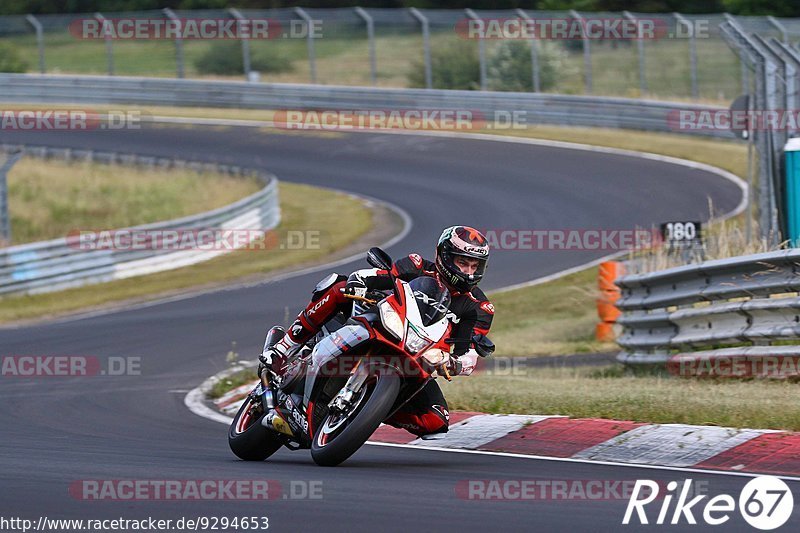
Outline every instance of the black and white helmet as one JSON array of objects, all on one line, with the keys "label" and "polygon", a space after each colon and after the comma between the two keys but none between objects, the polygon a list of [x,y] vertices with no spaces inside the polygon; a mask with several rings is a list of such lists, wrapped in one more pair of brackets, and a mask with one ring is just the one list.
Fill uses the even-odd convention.
[{"label": "black and white helmet", "polygon": [[[484,274],[489,257],[489,246],[486,237],[479,231],[473,228],[465,226],[453,226],[444,230],[439,239],[436,250],[436,269],[443,281],[459,291],[468,292],[480,282]],[[475,274],[464,274],[454,261],[456,256],[462,256],[479,261]]]}]

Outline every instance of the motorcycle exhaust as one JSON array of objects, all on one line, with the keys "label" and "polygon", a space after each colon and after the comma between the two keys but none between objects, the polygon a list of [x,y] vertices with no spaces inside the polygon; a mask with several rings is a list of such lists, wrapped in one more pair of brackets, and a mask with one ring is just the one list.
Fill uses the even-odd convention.
[{"label": "motorcycle exhaust", "polygon": [[289,436],[294,438],[294,434],[289,425],[280,415],[276,410],[271,410],[262,420],[262,425],[267,428]]}]

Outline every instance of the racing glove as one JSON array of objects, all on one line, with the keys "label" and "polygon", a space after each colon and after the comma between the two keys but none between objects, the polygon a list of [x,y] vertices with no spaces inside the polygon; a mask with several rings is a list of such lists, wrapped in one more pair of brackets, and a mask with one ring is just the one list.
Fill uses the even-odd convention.
[{"label": "racing glove", "polygon": [[463,355],[456,357],[455,356],[451,357],[451,370],[453,374],[468,376],[473,372],[476,366],[478,357],[479,357],[477,353],[473,348]]},{"label": "racing glove", "polygon": [[367,287],[364,281],[360,275],[356,272],[349,276],[344,290],[344,294],[361,297],[365,297],[367,291]]}]

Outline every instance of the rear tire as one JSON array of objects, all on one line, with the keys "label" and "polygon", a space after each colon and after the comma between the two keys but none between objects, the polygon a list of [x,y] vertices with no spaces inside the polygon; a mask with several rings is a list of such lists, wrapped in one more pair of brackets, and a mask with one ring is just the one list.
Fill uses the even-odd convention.
[{"label": "rear tire", "polygon": [[252,414],[250,412],[251,400],[249,396],[243,403],[233,420],[229,428],[228,442],[233,453],[242,460],[249,461],[263,461],[277,451],[282,445],[278,435],[261,425],[264,413],[251,420]]},{"label": "rear tire", "polygon": [[323,430],[326,422],[331,416],[329,412],[320,422],[313,438],[311,448],[311,454],[314,461],[321,466],[335,466],[343,462],[360,448],[380,425],[389,413],[399,393],[400,387],[400,378],[391,368],[376,374],[377,381],[366,399],[352,420],[348,420],[343,430],[328,441],[324,442],[325,437]]}]

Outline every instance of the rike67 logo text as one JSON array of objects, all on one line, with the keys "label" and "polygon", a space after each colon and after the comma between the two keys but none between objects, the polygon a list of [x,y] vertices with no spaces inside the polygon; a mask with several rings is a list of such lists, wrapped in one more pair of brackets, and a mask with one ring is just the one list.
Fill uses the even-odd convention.
[{"label": "rike67 logo text", "polygon": [[[622,524],[649,524],[653,517],[652,511],[659,510],[654,524],[698,524],[695,514],[701,517],[704,523],[713,526],[725,524],[737,510],[744,520],[753,527],[760,530],[773,530],[785,524],[792,514],[794,505],[792,492],[787,484],[779,478],[768,476],[761,476],[753,479],[746,484],[738,496],[738,501],[728,494],[717,495],[703,502],[707,495],[694,495],[692,489],[692,479],[683,480],[682,485],[675,481],[667,482],[665,494],[659,493],[664,484],[651,480],[637,480],[627,506],[623,519]],[[660,504],[653,505],[649,518],[645,507],[658,500]]]}]

